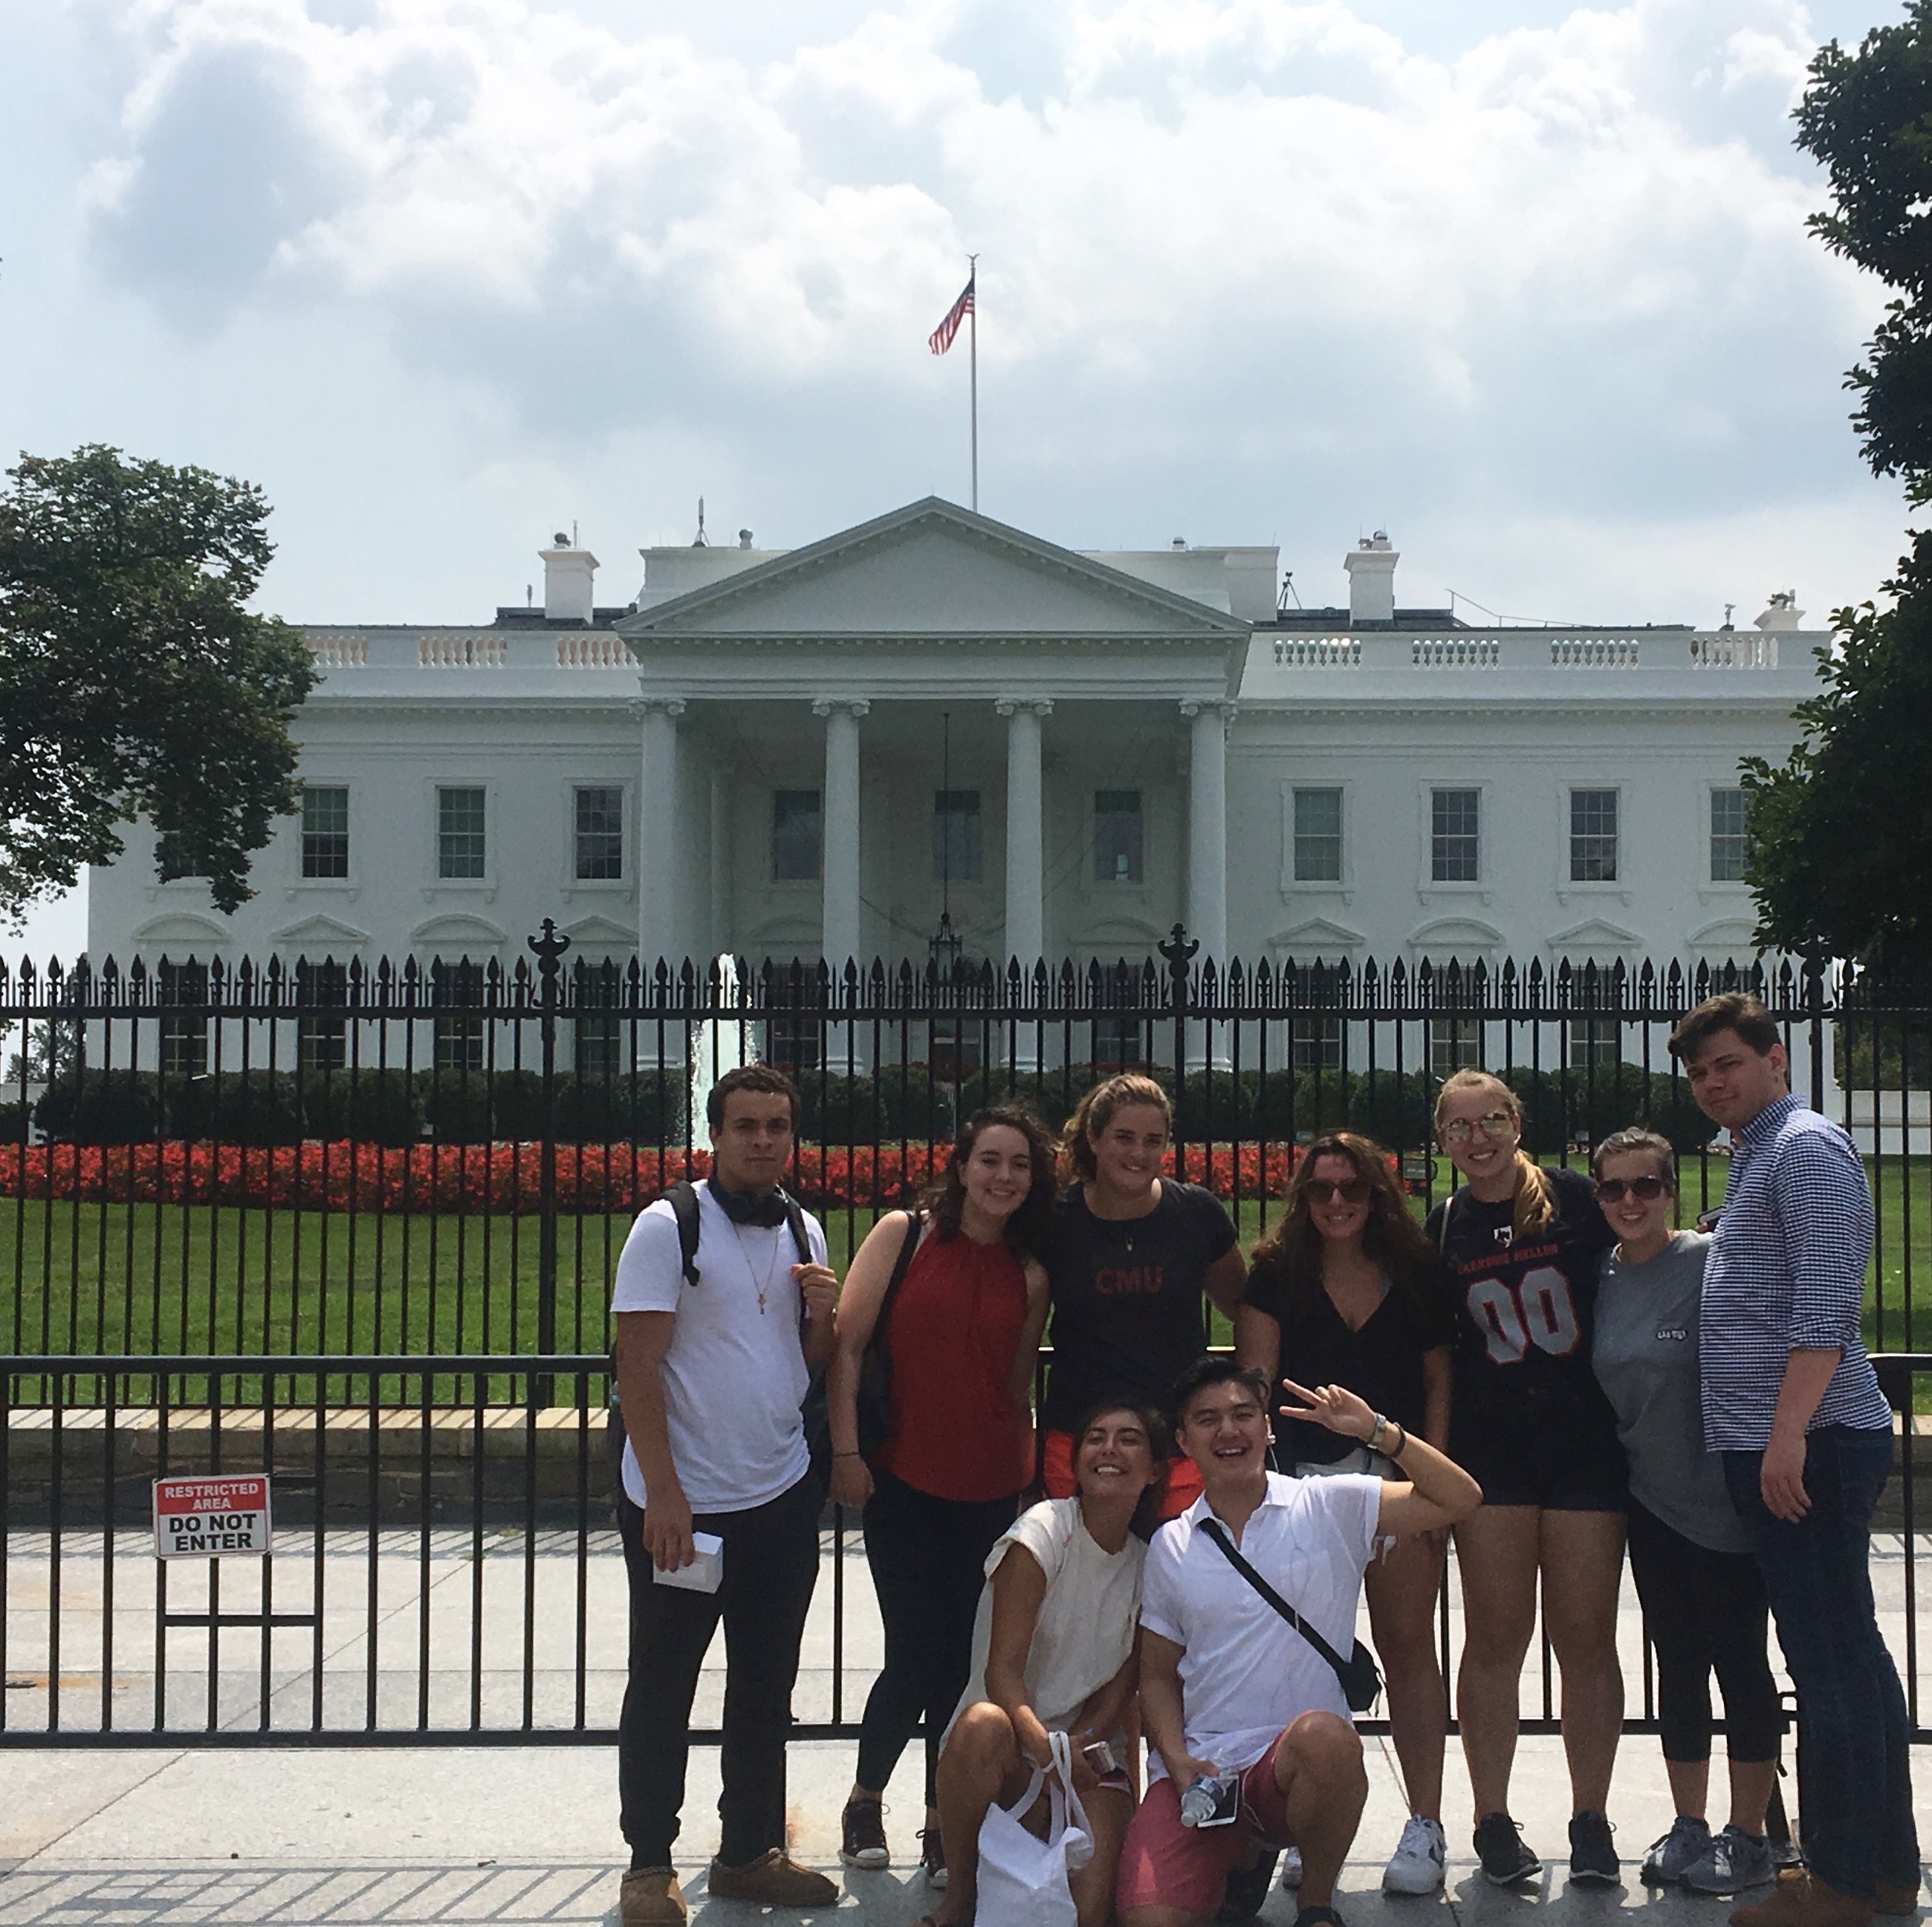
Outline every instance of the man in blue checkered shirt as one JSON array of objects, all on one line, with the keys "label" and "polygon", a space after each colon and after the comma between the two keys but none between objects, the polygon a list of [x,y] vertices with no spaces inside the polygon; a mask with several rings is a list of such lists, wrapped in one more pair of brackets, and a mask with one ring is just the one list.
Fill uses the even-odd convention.
[{"label": "man in blue checkered shirt", "polygon": [[1761,1569],[1797,1700],[1804,1767],[1802,1817],[1807,1868],[1784,1874],[1772,1897],[1732,1913],[1734,1927],[1866,1927],[1875,1912],[1908,1916],[1916,1911],[1920,1874],[1910,1777],[1909,1721],[1897,1669],[1877,1627],[1868,1568],[1870,1522],[1894,1457],[1892,1414],[1861,1339],[1860,1316],[1874,1226],[1870,1196],[1858,1154],[1845,1131],[1792,1095],[1777,1022],[1755,998],[1736,994],[1709,999],[1680,1022],[1670,1041],[1701,1108],[1732,1137],[1730,1186],[1704,1272],[1700,1340],[1706,1448],[1722,1454],[1728,1487]]}]

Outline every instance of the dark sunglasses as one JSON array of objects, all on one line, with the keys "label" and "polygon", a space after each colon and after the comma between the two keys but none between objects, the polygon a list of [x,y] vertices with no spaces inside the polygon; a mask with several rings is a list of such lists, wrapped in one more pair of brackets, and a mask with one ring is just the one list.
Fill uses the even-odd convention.
[{"label": "dark sunglasses", "polygon": [[1640,1201],[1654,1202],[1664,1194],[1666,1188],[1664,1180],[1660,1176],[1646,1176],[1629,1181],[1613,1178],[1598,1180],[1594,1187],[1596,1197],[1602,1202],[1610,1204],[1619,1202],[1627,1193]]},{"label": "dark sunglasses", "polygon": [[1359,1177],[1339,1182],[1318,1180],[1311,1181],[1306,1187],[1306,1193],[1313,1203],[1329,1204],[1339,1200],[1352,1205],[1363,1202],[1370,1194],[1371,1187],[1367,1181]]}]

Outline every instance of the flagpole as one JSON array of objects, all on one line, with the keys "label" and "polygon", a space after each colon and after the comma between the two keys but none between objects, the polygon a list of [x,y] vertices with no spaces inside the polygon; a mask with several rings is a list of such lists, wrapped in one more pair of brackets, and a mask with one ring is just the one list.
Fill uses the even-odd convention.
[{"label": "flagpole", "polygon": [[969,254],[969,284],[974,287],[974,300],[969,314],[969,329],[971,508],[976,515],[978,507],[977,410],[976,400],[976,254]]}]

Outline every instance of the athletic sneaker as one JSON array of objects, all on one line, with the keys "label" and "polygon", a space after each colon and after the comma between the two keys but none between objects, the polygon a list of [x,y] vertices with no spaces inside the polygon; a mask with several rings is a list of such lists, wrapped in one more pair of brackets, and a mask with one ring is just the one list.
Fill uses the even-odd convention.
[{"label": "athletic sneaker", "polygon": [[920,1830],[921,1862],[926,1883],[932,1888],[944,1890],[947,1885],[949,1877],[940,1829],[936,1826]]},{"label": "athletic sneaker", "polygon": [[1412,1814],[1406,1822],[1398,1846],[1384,1870],[1382,1883],[1385,1892],[1405,1895],[1423,1895],[1433,1892],[1444,1885],[1446,1859],[1446,1838],[1440,1820]]},{"label": "athletic sneaker", "polygon": [[1573,1817],[1568,1829],[1571,1850],[1569,1877],[1573,1883],[1614,1885],[1620,1880],[1620,1863],[1612,1838],[1613,1829],[1602,1814],[1587,1809]]},{"label": "athletic sneaker", "polygon": [[878,1799],[848,1799],[842,1813],[841,1859],[846,1865],[856,1868],[878,1869],[890,1865],[890,1853],[883,1826],[883,1803]]},{"label": "athletic sneaker", "polygon": [[1777,1871],[1767,1841],[1750,1835],[1734,1825],[1728,1825],[1712,1840],[1705,1853],[1683,1873],[1683,1885],[1695,1892],[1728,1895],[1750,1886],[1772,1883]]},{"label": "athletic sneaker", "polygon": [[1646,1853],[1640,1868],[1641,1879],[1646,1883],[1665,1886],[1679,1884],[1687,1869],[1705,1856],[1712,1844],[1712,1837],[1706,1822],[1701,1817],[1679,1814],[1668,1833],[1653,1843]]},{"label": "athletic sneaker", "polygon": [[1280,1883],[1285,1890],[1298,1889],[1303,1874],[1301,1854],[1298,1847],[1291,1847],[1282,1850]]},{"label": "athletic sneaker", "polygon": [[1494,1885],[1506,1886],[1538,1877],[1543,1871],[1543,1862],[1522,1839],[1520,1826],[1504,1812],[1498,1811],[1481,1816],[1474,1830],[1474,1844],[1485,1877]]}]

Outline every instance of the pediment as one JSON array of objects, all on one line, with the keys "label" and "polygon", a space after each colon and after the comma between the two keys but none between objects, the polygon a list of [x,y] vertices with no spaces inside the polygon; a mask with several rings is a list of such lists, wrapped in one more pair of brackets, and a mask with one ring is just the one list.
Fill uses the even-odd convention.
[{"label": "pediment", "polygon": [[1359,950],[1368,941],[1364,934],[1327,917],[1318,916],[1307,918],[1271,936],[1267,944],[1277,959],[1335,956]]},{"label": "pediment", "polygon": [[1468,915],[1442,917],[1427,920],[1413,929],[1406,941],[1408,947],[1419,953],[1448,954],[1491,949],[1504,944],[1502,931],[1486,920]]},{"label": "pediment", "polygon": [[1730,917],[1710,920],[1687,934],[1686,947],[1708,956],[1744,959],[1754,959],[1759,953],[1754,923],[1748,919]]},{"label": "pediment", "polygon": [[1223,647],[1249,636],[1249,624],[1018,530],[932,497],[622,620],[618,632],[639,644],[698,639],[807,639],[1046,638],[1198,640]]},{"label": "pediment", "polygon": [[273,932],[271,941],[278,946],[308,950],[318,949],[326,950],[356,948],[370,941],[370,933],[325,914],[315,914]]},{"label": "pediment", "polygon": [[229,928],[212,918],[185,911],[173,911],[154,917],[136,929],[132,934],[134,944],[145,947],[164,944],[191,944],[203,947],[226,944],[231,940]]},{"label": "pediment", "polygon": [[637,929],[600,915],[592,914],[561,927],[562,934],[569,938],[574,949],[616,947],[628,949],[635,948],[638,939]]},{"label": "pediment", "polygon": [[478,950],[496,947],[506,941],[506,932],[487,919],[469,913],[442,914],[422,923],[411,932],[409,941],[412,947]]},{"label": "pediment", "polygon": [[1643,941],[1637,933],[1602,917],[1590,917],[1554,933],[1547,940],[1547,948],[1553,953],[1624,952],[1642,948]]}]

